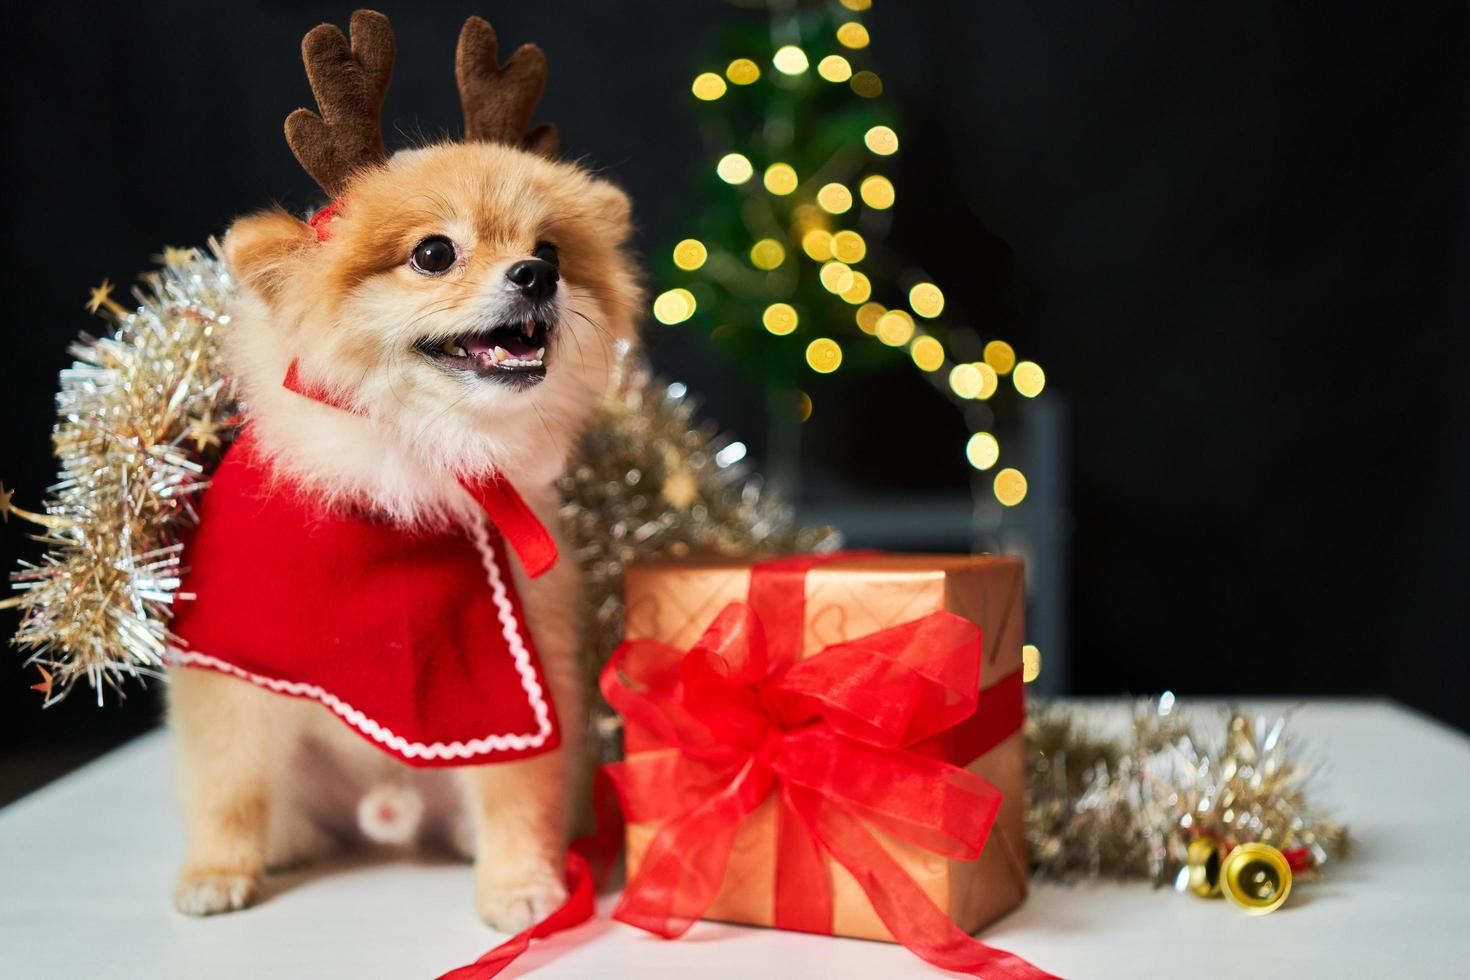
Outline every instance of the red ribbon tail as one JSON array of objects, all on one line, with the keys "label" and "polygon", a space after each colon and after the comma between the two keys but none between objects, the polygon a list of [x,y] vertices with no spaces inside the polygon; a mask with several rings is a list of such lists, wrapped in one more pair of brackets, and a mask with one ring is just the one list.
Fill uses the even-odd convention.
[{"label": "red ribbon tail", "polygon": [[574,851],[567,855],[566,875],[569,895],[564,903],[546,917],[483,955],[475,961],[442,974],[439,980],[487,980],[496,976],[528,950],[532,942],[579,925],[592,917],[595,907],[593,877],[586,858]]},{"label": "red ribbon tail", "polygon": [[868,897],[875,911],[897,941],[926,961],[941,968],[989,980],[1055,980],[1059,979],[1009,952],[986,945],[961,930],[934,903],[852,813],[813,792],[796,786],[787,788],[793,806],[822,847],[851,873]]},{"label": "red ribbon tail", "polygon": [[516,553],[526,574],[532,579],[540,577],[555,565],[558,555],[554,539],[510,482],[498,476],[478,482],[461,481],[461,485],[479,505]]}]

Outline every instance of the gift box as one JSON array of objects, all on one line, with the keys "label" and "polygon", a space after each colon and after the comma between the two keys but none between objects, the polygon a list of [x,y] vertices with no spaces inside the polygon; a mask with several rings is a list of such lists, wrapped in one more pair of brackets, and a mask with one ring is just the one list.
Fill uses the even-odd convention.
[{"label": "gift box", "polygon": [[618,917],[671,936],[697,917],[890,941],[896,938],[931,960],[958,969],[971,960],[943,957],[956,944],[950,923],[969,934],[1018,905],[1026,895],[1028,860],[1025,846],[1022,657],[1024,618],[1022,562],[1009,557],[862,554],[757,563],[702,557],[626,569],[626,641],[604,676],[604,694],[626,717],[625,762],[612,773],[624,799],[629,884]]}]

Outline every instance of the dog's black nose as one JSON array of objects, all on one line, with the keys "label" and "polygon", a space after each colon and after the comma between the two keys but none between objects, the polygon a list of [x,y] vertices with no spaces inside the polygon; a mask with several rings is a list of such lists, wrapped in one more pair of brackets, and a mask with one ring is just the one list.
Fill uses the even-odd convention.
[{"label": "dog's black nose", "polygon": [[541,259],[527,259],[515,263],[507,271],[506,276],[526,297],[534,301],[545,300],[555,292],[559,276],[558,267]]}]

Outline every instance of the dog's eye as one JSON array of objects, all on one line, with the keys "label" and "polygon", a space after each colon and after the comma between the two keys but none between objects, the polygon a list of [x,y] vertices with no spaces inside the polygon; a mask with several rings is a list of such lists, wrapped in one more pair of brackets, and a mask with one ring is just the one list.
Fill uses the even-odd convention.
[{"label": "dog's eye", "polygon": [[440,236],[432,236],[421,241],[414,249],[411,255],[410,264],[418,272],[429,275],[436,275],[445,271],[453,265],[456,259],[456,250],[454,244],[447,238]]},{"label": "dog's eye", "polygon": [[558,264],[558,252],[556,246],[549,242],[539,242],[533,250],[533,256],[554,265]]}]

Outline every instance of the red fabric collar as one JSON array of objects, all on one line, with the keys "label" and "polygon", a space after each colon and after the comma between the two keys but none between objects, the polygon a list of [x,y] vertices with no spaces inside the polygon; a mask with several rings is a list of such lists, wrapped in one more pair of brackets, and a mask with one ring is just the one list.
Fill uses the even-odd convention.
[{"label": "red fabric collar", "polygon": [[[554,539],[510,482],[498,474],[475,481],[460,479],[460,485],[477,503],[516,553],[526,574],[534,580],[554,567],[558,557],[558,551]],[[286,389],[322,404],[360,416],[365,414],[338,393],[301,377],[298,360],[293,359],[282,383]]]},{"label": "red fabric collar", "polygon": [[326,241],[330,236],[329,224],[335,217],[346,199],[337,199],[330,202],[315,214],[307,223],[314,231],[319,242]]}]

